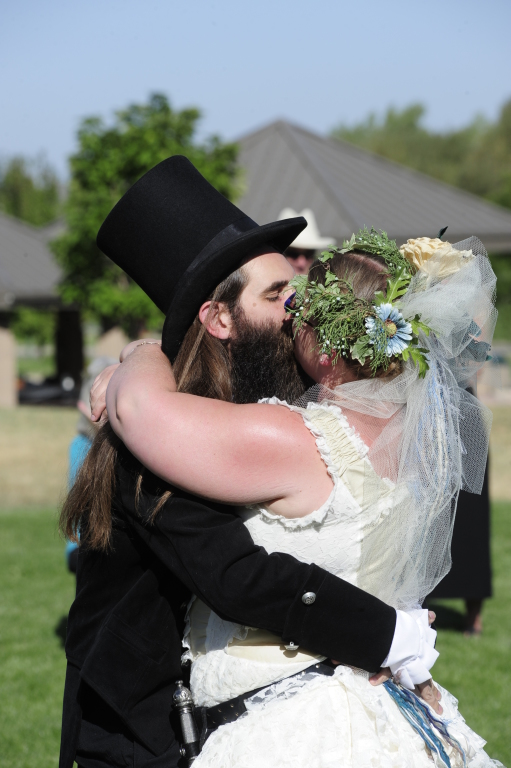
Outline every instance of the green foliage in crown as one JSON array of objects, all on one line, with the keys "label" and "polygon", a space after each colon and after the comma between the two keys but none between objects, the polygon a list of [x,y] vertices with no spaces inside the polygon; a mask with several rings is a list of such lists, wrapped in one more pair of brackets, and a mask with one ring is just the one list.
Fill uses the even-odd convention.
[{"label": "green foliage in crown", "polygon": [[[389,239],[387,233],[365,228],[343,243],[342,249],[331,247],[320,255],[326,271],[324,284],[309,279],[307,275],[296,275],[291,282],[296,291],[294,306],[289,309],[293,317],[295,334],[306,324],[312,324],[316,330],[318,351],[329,355],[334,365],[340,357],[358,361],[362,364],[369,360],[373,376],[379,368],[386,370],[393,358],[412,361],[419,369],[419,376],[424,377],[428,369],[427,350],[420,346],[419,333],[429,334],[431,328],[420,322],[420,315],[406,320],[400,312],[400,299],[408,289],[414,269],[400,252],[395,242]],[[383,257],[388,269],[389,275],[386,293],[378,292],[373,302],[357,297],[349,280],[339,278],[331,271],[329,263],[336,254],[360,251]]]},{"label": "green foliage in crown", "polygon": [[323,252],[320,258],[321,261],[326,261],[332,258],[335,253],[345,253],[353,251],[360,251],[374,255],[378,255],[384,259],[390,274],[393,278],[399,271],[406,270],[410,280],[412,275],[410,264],[406,258],[400,251],[395,241],[390,239],[385,231],[378,231],[373,228],[370,229],[364,228],[352,235],[351,239],[344,241],[342,249],[329,249],[329,251]]}]

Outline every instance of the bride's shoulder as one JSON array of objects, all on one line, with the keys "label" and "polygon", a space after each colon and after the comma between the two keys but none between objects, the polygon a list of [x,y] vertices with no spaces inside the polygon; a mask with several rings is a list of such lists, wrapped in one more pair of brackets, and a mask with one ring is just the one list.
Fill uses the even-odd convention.
[{"label": "bride's shoulder", "polygon": [[[292,404],[277,398],[273,397],[259,401],[266,404],[283,406],[294,412],[299,413],[306,425],[316,438],[317,445],[324,459],[326,450],[341,454],[344,462],[349,459],[353,461],[365,458],[369,448],[353,426],[349,422],[341,407],[334,403],[325,401],[317,402],[303,398],[298,403]],[[331,463],[329,459],[327,465]]]}]

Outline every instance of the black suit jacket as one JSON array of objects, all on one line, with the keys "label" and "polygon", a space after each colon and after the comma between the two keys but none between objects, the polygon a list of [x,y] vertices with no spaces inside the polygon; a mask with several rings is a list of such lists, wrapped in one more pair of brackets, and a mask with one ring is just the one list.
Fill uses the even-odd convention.
[{"label": "black suit jacket", "polygon": [[[158,496],[167,486],[146,471],[139,501],[135,503],[135,477],[140,464],[123,448],[117,461],[117,483],[113,509],[113,541],[108,553],[81,549],[78,560],[76,599],[70,609],[66,647],[68,670],[65,689],[60,768],[71,768],[81,723],[81,689],[91,690],[117,714],[134,738],[155,754],[164,752],[175,738],[170,715],[175,682],[182,677],[181,660],[184,606],[192,592],[224,618],[241,624],[263,628],[312,651],[370,671],[377,670],[388,653],[394,633],[396,615],[394,609],[313,564],[308,566],[281,552],[268,555],[264,549],[256,545],[232,507],[204,501],[175,489],[152,525],[148,520]],[[307,590],[317,595],[313,605],[305,605],[300,598]]]}]

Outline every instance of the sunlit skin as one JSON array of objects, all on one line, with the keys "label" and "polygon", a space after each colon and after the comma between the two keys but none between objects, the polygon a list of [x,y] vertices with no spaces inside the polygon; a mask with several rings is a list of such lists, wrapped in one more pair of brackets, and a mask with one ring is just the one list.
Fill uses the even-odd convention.
[{"label": "sunlit skin", "polygon": [[335,364],[333,364],[334,356],[319,352],[317,348],[317,339],[315,330],[305,323],[295,337],[295,356],[305,372],[315,381],[331,389],[343,383],[356,380],[356,375],[353,370],[342,357],[338,358]]},{"label": "sunlit skin", "polygon": [[[313,380],[331,390],[342,384],[357,380],[356,374],[352,367],[342,357],[338,357],[337,362],[333,363],[334,356],[318,352],[316,332],[311,326],[304,324],[295,337],[295,355],[302,368]],[[377,436],[373,417],[362,413],[350,415],[350,422],[367,446],[371,447]],[[378,430],[381,431],[389,421],[383,419],[378,419]]]}]

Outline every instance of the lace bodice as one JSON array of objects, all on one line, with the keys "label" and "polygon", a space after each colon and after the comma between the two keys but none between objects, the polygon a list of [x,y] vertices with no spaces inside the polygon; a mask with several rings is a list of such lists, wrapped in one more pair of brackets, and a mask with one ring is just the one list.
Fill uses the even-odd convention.
[{"label": "lace bodice", "polygon": [[391,509],[396,487],[389,481],[379,479],[367,458],[368,447],[349,425],[340,408],[334,405],[309,403],[307,410],[290,406],[273,398],[267,403],[284,405],[301,414],[305,423],[316,438],[316,445],[335,484],[328,500],[318,509],[303,517],[292,519],[273,514],[263,507],[241,510],[240,514],[256,543],[262,545],[269,552],[285,552],[304,562],[312,562],[352,583],[357,585],[362,539],[367,531],[374,528]]},{"label": "lace bodice", "polygon": [[[317,447],[335,484],[328,499],[320,508],[301,518],[291,519],[272,513],[263,506],[239,509],[239,513],[255,541],[269,552],[282,552],[290,554],[303,562],[314,563],[355,585],[359,584],[363,542],[367,534],[386,522],[397,498],[402,499],[403,491],[375,473],[367,457],[368,448],[349,425],[340,408],[334,405],[309,403],[307,409],[291,406],[274,398],[264,402],[278,406],[285,406],[301,414],[307,426],[315,436]],[[247,691],[273,682],[310,666],[319,657],[301,649],[297,652],[288,652],[279,638],[261,630],[243,627],[221,619],[202,603],[196,599],[190,606],[184,642],[186,648],[185,657],[192,661],[191,685],[195,701],[209,706]],[[378,596],[378,578],[372,591],[365,582],[363,587]]]}]

